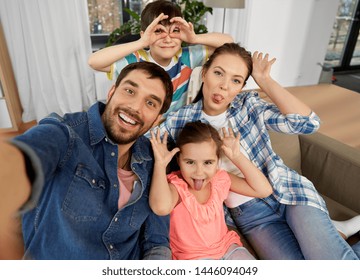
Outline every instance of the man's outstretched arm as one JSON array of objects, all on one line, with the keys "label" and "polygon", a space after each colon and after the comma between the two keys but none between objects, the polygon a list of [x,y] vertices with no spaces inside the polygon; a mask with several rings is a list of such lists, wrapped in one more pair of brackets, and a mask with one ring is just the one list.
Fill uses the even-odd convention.
[{"label": "man's outstretched arm", "polygon": [[0,259],[21,259],[24,252],[23,242],[21,232],[20,219],[18,215],[19,210],[29,198],[31,190],[31,185],[27,175],[25,159],[21,151],[13,145],[10,144],[4,141],[0,141]]}]

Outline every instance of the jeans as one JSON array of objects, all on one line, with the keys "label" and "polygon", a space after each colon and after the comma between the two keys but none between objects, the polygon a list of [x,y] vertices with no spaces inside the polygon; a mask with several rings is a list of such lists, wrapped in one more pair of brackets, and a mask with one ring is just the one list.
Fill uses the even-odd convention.
[{"label": "jeans", "polygon": [[341,237],[332,223],[327,213],[317,208],[311,206],[289,205],[280,204],[272,195],[264,199],[255,198],[235,208],[228,209],[238,229],[241,231],[257,253],[260,259],[268,259],[277,260],[284,259],[288,260],[295,259],[321,260],[340,259],[356,260],[359,258],[347,242]]},{"label": "jeans", "polygon": [[221,259],[222,260],[255,260],[255,257],[244,247],[240,246],[236,244],[232,244],[229,248],[225,254]]}]

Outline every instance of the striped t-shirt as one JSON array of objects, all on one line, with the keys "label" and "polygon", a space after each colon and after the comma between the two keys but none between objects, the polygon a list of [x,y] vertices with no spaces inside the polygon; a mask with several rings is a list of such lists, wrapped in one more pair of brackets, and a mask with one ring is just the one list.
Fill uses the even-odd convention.
[{"label": "striped t-shirt", "polygon": [[[187,92],[191,73],[194,68],[198,66],[202,66],[208,58],[208,49],[203,45],[194,45],[186,47],[179,50],[173,58],[169,65],[165,67],[162,66],[169,75],[172,81],[174,90],[171,106],[164,115],[165,118],[169,112],[176,111],[182,106],[186,105],[187,97]],[[147,61],[156,63],[150,54],[150,50],[139,50],[115,62],[111,67],[111,71],[108,75],[109,79],[116,79],[119,74],[124,67],[131,63],[142,61]]]}]

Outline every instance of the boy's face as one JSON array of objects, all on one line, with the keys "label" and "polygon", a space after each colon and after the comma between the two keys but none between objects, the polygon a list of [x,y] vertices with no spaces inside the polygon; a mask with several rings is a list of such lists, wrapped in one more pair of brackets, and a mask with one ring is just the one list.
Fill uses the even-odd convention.
[{"label": "boy's face", "polygon": [[158,40],[149,46],[151,55],[156,62],[162,66],[168,66],[172,59],[175,55],[181,48],[182,41],[179,37],[180,29],[177,24],[173,24],[164,26],[159,24],[157,29],[155,31],[156,34],[167,34],[164,38]]},{"label": "boy's face", "polygon": [[153,125],[161,116],[159,114],[165,99],[166,92],[163,84],[160,79],[150,79],[149,74],[142,70],[133,70],[121,81],[117,88],[113,87],[110,91],[106,108],[102,116],[105,128],[110,138],[117,144],[128,144],[133,142],[150,129]]}]

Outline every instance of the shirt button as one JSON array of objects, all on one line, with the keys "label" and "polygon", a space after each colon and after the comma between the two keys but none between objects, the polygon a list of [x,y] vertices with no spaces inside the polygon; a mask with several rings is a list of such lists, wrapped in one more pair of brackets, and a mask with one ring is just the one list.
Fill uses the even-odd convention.
[{"label": "shirt button", "polygon": [[113,187],[116,188],[119,186],[117,184],[113,184]]},{"label": "shirt button", "polygon": [[96,180],[94,179],[92,179],[92,184],[95,184],[96,182]]},{"label": "shirt button", "polygon": [[115,156],[115,152],[111,152],[111,156],[115,157],[113,156]]},{"label": "shirt button", "polygon": [[109,139],[105,138],[105,141],[108,142],[108,140]]},{"label": "shirt button", "polygon": [[112,251],[113,247],[114,249],[113,245],[110,244],[109,247]]},{"label": "shirt button", "polygon": [[118,220],[117,216],[114,220],[116,223]]}]

